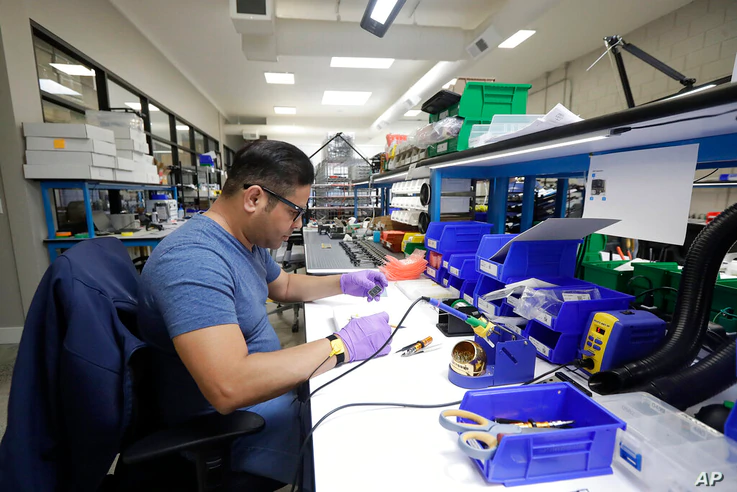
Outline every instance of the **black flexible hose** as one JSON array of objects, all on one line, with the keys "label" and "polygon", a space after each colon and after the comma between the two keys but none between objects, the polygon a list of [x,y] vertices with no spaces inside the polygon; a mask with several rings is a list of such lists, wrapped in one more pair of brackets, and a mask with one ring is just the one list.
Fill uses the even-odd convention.
[{"label": "black flexible hose", "polygon": [[[627,363],[620,367],[592,375],[589,380],[589,388],[600,394],[609,394],[625,391],[633,387],[650,381],[659,376],[672,374],[690,365],[698,353],[707,328],[715,281],[723,258],[730,248],[737,240],[737,204],[734,204],[716,217],[711,223],[704,228],[694,241],[687,255],[682,275],[678,297],[670,328],[662,345],[652,354],[640,360]],[[728,373],[735,375],[734,365]],[[698,384],[709,385],[708,380]]]},{"label": "black flexible hose", "polygon": [[737,380],[735,369],[737,362],[737,341],[732,341],[723,345],[716,351],[695,364],[674,375],[660,377],[635,390],[648,392],[682,411],[707,399],[732,386]]}]

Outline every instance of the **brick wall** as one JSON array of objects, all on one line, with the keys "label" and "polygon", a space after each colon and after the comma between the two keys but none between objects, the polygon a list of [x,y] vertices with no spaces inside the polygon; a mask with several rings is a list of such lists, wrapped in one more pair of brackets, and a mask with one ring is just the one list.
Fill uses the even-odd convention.
[{"label": "brick wall", "polygon": [[[737,52],[737,0],[694,0],[693,2],[629,33],[601,33],[605,35],[621,34],[624,39],[687,76],[697,79],[699,85],[732,74]],[[603,40],[601,48],[593,51],[533,80],[528,101],[527,113],[544,113],[560,102],[585,119],[627,109],[617,70],[606,56],[591,71],[585,71],[604,51]],[[624,51],[623,57],[636,105],[674,94],[681,89],[682,85]],[[704,214],[709,211],[720,210],[737,201],[737,189],[696,189],[692,195],[691,214]],[[724,169],[714,174],[733,172],[737,170]],[[707,173],[697,171],[697,177]]]}]

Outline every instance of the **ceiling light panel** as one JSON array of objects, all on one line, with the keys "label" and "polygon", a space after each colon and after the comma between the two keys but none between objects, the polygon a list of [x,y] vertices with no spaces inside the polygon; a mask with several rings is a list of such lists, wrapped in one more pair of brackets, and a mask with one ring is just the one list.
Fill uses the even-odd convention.
[{"label": "ceiling light panel", "polygon": [[78,64],[71,64],[49,63],[49,65],[60,71],[69,75],[80,76],[95,76],[95,71],[93,70]]},{"label": "ceiling light panel", "polygon": [[272,84],[295,84],[295,78],[293,73],[285,73],[269,72],[265,72],[264,75],[267,83]]},{"label": "ceiling light panel", "polygon": [[362,106],[366,103],[372,94],[372,92],[354,91],[328,91],[330,90],[324,92],[322,104],[326,105]]},{"label": "ceiling light panel", "polygon": [[406,117],[415,117],[420,114],[421,110],[413,109],[412,110],[408,110],[404,115]]},{"label": "ceiling light panel", "polygon": [[398,0],[377,0],[370,15],[371,19],[382,24],[385,24],[389,16],[397,3]]},{"label": "ceiling light panel", "polygon": [[275,114],[286,115],[292,115],[296,114],[296,107],[274,107],[274,110]]},{"label": "ceiling light panel", "polygon": [[354,68],[377,69],[387,69],[391,67],[395,60],[391,58],[385,58],[343,57],[332,57],[330,66],[334,68]]},{"label": "ceiling light panel", "polygon": [[[124,104],[130,108],[136,111],[141,111],[141,106],[140,102],[125,102]],[[149,111],[152,112],[160,111],[160,109],[152,104],[149,104]]]},{"label": "ceiling light panel", "polygon": [[516,47],[536,33],[536,31],[532,30],[519,30],[518,32],[511,36],[499,45],[498,47],[501,48],[511,49]]}]

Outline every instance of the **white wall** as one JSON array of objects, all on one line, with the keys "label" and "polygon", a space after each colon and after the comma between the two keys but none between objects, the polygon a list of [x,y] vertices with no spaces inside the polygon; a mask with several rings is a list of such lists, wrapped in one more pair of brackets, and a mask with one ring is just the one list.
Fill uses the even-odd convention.
[{"label": "white wall", "polygon": [[[43,122],[30,26],[30,19],[36,22],[119,77],[222,142],[222,117],[218,111],[129,21],[106,0],[0,0],[0,142],[0,196],[6,216],[0,216],[0,233],[5,230],[4,224],[9,225],[9,234],[0,234],[1,265],[0,280],[3,284],[0,314],[0,328],[17,327],[28,308],[39,281],[49,263],[43,242],[46,234],[39,184],[24,179],[22,171],[24,146],[21,131],[22,122]],[[0,343],[11,341],[0,330]],[[161,27],[169,30],[174,25]]]},{"label": "white wall", "polygon": [[[737,0],[694,0],[693,2],[629,33],[621,33],[624,40],[635,45],[688,77],[696,78],[699,85],[732,74],[737,48]],[[604,52],[602,47],[534,79],[528,100],[527,113],[544,113],[560,102],[585,119],[627,109],[617,71],[606,56],[590,71],[585,70]],[[638,105],[676,93],[683,86],[628,53],[624,52],[623,56],[635,103]],[[695,189],[692,196],[690,214],[704,214],[710,211],[720,211],[737,201],[737,189]],[[735,170],[724,169],[714,174],[736,172]],[[698,178],[711,171],[697,172]]]}]

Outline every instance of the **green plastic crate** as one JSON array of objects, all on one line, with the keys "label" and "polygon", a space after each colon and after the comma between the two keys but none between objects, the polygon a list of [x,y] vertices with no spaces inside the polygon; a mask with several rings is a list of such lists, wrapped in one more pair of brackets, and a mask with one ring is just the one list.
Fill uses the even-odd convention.
[{"label": "green plastic crate", "polygon": [[[632,293],[637,296],[646,290],[666,286],[671,286],[670,273],[679,271],[678,264],[674,262],[661,262],[659,263],[633,263],[634,270],[630,285]],[[667,295],[666,291],[661,290],[653,292],[654,306],[667,311]],[[643,297],[636,299],[641,302]]]},{"label": "green plastic crate", "polygon": [[584,280],[606,288],[625,293],[628,293],[628,283],[633,275],[633,271],[615,271],[614,269],[619,266],[629,262],[625,261],[612,261],[584,262],[581,267],[581,278]]},{"label": "green plastic crate", "polygon": [[430,123],[452,116],[459,116],[464,118],[464,122],[459,133],[458,137],[431,145],[428,149],[428,156],[433,157],[448,153],[467,149],[472,126],[478,124],[490,124],[494,114],[525,114],[528,91],[531,86],[527,84],[505,84],[478,82],[468,82],[465,87],[461,99],[457,105],[453,105],[442,112],[430,116]]},{"label": "green plastic crate", "polygon": [[583,261],[585,263],[594,263],[602,261],[601,258],[600,252],[605,249],[608,241],[608,239],[606,235],[594,233],[590,235]]},{"label": "green plastic crate", "polygon": [[[730,309],[737,316],[737,279],[726,279],[722,280],[717,280],[714,290],[710,312],[710,319],[713,320],[716,318],[718,323],[722,325],[728,332],[737,332],[737,317],[725,316],[719,313],[723,310]],[[674,312],[677,298],[677,293],[668,291],[666,294],[666,301],[665,310],[669,313]],[[669,275],[671,287],[678,289],[680,285],[681,277],[681,271],[671,271]]]}]

